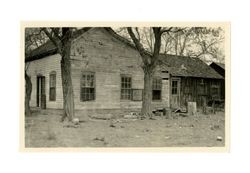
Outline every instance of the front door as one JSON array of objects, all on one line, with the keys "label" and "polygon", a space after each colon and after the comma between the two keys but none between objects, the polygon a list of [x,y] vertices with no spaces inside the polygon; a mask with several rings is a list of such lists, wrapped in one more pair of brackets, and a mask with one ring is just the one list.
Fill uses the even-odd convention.
[{"label": "front door", "polygon": [[180,79],[178,78],[173,78],[171,82],[171,108],[175,109],[180,108]]},{"label": "front door", "polygon": [[46,99],[45,84],[45,76],[37,76],[37,107],[39,107],[43,109],[46,109]]}]

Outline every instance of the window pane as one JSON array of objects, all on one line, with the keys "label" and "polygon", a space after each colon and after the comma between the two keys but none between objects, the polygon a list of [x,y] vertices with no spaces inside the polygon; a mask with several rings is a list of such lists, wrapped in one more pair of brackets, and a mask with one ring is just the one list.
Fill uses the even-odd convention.
[{"label": "window pane", "polygon": [[56,99],[56,92],[55,88],[50,88],[50,94],[49,92],[50,100],[51,101],[55,101]]},{"label": "window pane", "polygon": [[172,87],[177,87],[177,81],[172,81]]},{"label": "window pane", "polygon": [[50,74],[50,79],[49,83],[50,87],[49,85],[50,88],[49,93],[49,100],[51,101],[55,101],[56,99],[56,74],[54,73],[52,74]]},{"label": "window pane", "polygon": [[91,72],[86,72],[86,73],[82,75],[81,82],[81,88],[80,95],[81,101],[85,101],[94,100],[95,98],[95,87],[94,78],[94,74],[90,73]]},{"label": "window pane", "polygon": [[155,78],[153,79],[152,92],[152,100],[160,100],[161,98],[161,94],[162,84],[161,80],[163,79],[160,78]]},{"label": "window pane", "polygon": [[161,100],[161,90],[153,90],[152,95],[152,99],[155,100]]},{"label": "window pane", "polygon": [[131,77],[122,76],[121,79],[121,99],[129,100],[133,97],[131,95],[132,91],[131,93],[131,88],[132,84],[131,83]]}]

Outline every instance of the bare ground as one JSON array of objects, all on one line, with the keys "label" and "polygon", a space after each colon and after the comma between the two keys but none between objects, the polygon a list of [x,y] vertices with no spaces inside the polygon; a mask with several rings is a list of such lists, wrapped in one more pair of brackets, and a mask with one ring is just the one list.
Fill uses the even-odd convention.
[{"label": "bare ground", "polygon": [[[25,145],[27,148],[32,147],[221,147],[225,145],[224,138],[225,140],[225,119],[224,112],[218,112],[215,114],[204,115],[199,113],[198,116],[180,117],[167,119],[164,117],[154,117],[155,120],[146,119],[142,120],[134,119],[124,119],[102,120],[98,120],[89,118],[81,122],[80,125],[75,127],[66,122],[60,122],[60,115],[55,113],[49,115],[38,113],[35,114],[30,117],[25,117]],[[221,140],[217,140],[218,135],[223,139]]]}]

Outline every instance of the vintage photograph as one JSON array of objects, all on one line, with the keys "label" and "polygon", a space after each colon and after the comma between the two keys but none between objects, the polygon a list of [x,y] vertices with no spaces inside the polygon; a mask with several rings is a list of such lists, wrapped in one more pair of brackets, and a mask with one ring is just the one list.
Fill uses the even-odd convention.
[{"label": "vintage photograph", "polygon": [[142,24],[127,26],[112,25],[103,27],[82,25],[51,26],[45,25],[33,25],[23,25],[23,71],[24,102],[23,123],[23,148],[30,148],[158,148],[175,147],[180,148],[187,147],[222,148],[226,147],[228,135],[226,126],[228,122],[226,106],[229,99],[226,93],[229,78],[227,71],[229,58],[226,47],[226,42],[230,40],[228,32],[229,24],[225,23],[174,25],[161,25],[143,26]]}]

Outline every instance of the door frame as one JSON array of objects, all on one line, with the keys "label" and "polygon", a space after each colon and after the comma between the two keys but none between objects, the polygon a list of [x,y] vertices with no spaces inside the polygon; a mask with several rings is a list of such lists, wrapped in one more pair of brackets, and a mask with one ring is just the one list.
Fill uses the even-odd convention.
[{"label": "door frame", "polygon": [[180,106],[181,101],[180,100],[181,96],[180,98],[181,84],[181,78],[179,77],[171,77],[170,88],[170,97],[171,95],[170,104],[171,108],[173,108],[172,103],[173,99],[172,88],[172,83],[173,81],[177,81],[177,94],[176,94],[178,98],[178,99],[177,107],[180,108],[181,104]]},{"label": "door frame", "polygon": [[45,76],[41,75],[37,75],[37,81],[36,85],[37,83],[36,99],[37,107],[44,109],[46,109],[46,80]]}]

